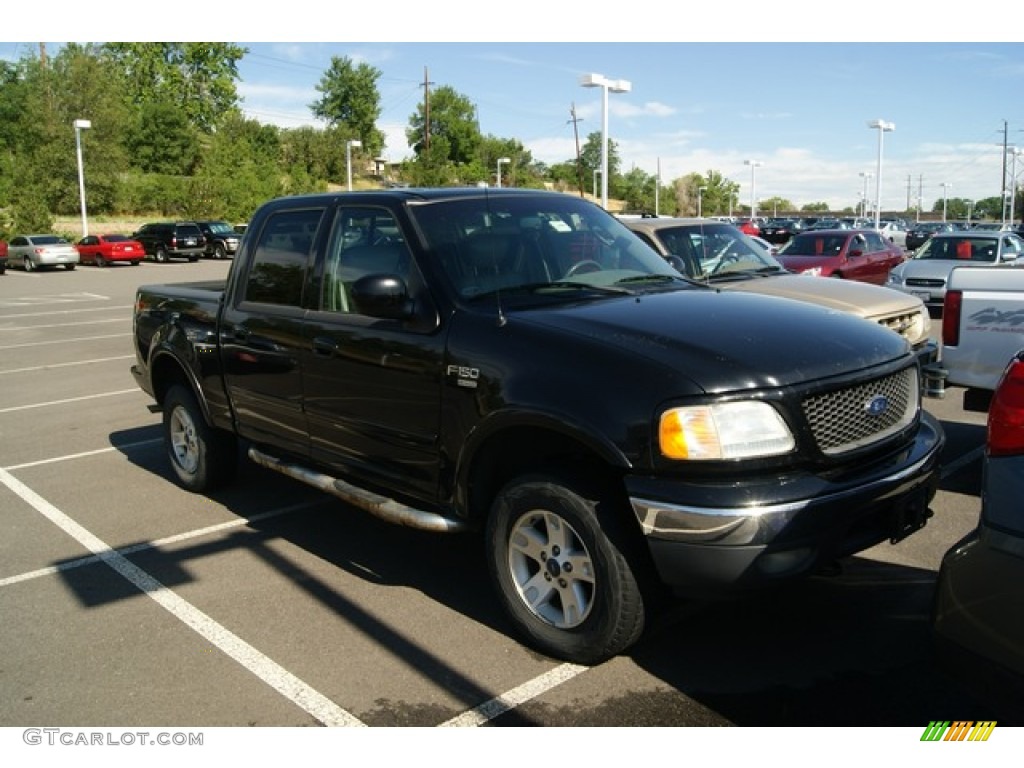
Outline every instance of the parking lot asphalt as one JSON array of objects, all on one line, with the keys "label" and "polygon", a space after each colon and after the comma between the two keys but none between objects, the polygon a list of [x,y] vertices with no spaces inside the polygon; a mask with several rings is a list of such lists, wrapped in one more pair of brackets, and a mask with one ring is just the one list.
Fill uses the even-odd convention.
[{"label": "parking lot asphalt", "polygon": [[243,462],[237,483],[211,497],[192,495],[174,484],[160,442],[159,416],[132,380],[132,304],[138,284],[214,279],[227,273],[228,262],[203,261],[32,273],[10,270],[0,278],[0,645],[0,726],[421,726],[924,726],[936,718],[1013,720],[980,692],[964,690],[932,659],[928,612],[942,552],[975,526],[985,415],[962,412],[957,391],[925,406],[942,420],[948,436],[942,483],[928,527],[896,545],[880,545],[844,562],[841,572],[753,598],[673,607],[630,654],[589,669],[543,657],[518,643],[491,596],[481,545],[470,535],[448,537],[391,526],[274,473]]}]

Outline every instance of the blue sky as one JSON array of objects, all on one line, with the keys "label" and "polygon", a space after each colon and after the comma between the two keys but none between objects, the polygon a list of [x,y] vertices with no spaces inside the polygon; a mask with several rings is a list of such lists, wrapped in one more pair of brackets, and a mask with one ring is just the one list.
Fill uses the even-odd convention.
[{"label": "blue sky", "polygon": [[[408,154],[403,131],[423,97],[425,76],[434,87],[450,86],[475,103],[482,133],[520,140],[537,160],[555,164],[576,154],[571,111],[575,106],[581,140],[601,128],[601,91],[580,87],[581,75],[595,73],[631,82],[631,92],[609,95],[609,136],[617,143],[624,169],[637,167],[667,182],[688,173],[715,170],[740,184],[742,202],[750,203],[751,169],[744,160],[759,160],[754,181],[758,200],[778,195],[798,205],[822,201],[837,207],[857,205],[863,192],[875,197],[879,131],[866,125],[878,117],[896,125],[882,140],[882,207],[900,210],[920,195],[927,210],[944,195],[977,199],[1000,194],[1004,132],[1009,145],[1024,145],[1024,43],[991,41],[992,22],[1001,9],[987,6],[984,21],[956,20],[957,36],[974,42],[932,42],[916,13],[869,3],[858,10],[851,31],[864,33],[863,19],[884,18],[877,34],[904,35],[915,42],[803,42],[836,36],[836,27],[793,26],[794,13],[818,13],[816,4],[786,2],[752,21],[741,5],[729,7],[730,19],[710,11],[658,11],[659,4],[638,5],[633,17],[582,20],[579,11],[528,0],[515,3],[516,11],[471,21],[440,11],[445,8],[481,8],[472,2],[435,3],[425,17],[415,15],[424,5],[391,1],[379,16],[352,24],[345,19],[344,4],[302,3],[318,13],[277,16],[269,22],[233,17],[232,37],[251,51],[241,62],[239,90],[247,115],[280,126],[316,125],[307,106],[319,97],[316,87],[334,55],[370,64],[380,70],[381,128],[387,136],[386,156],[397,160]],[[129,30],[101,26],[92,31],[75,26],[75,39],[134,39]],[[9,59],[37,47],[37,43],[0,43],[0,57]],[[315,41],[318,31],[333,37],[356,37],[349,41]],[[1017,159],[1018,178],[1024,178],[1024,156]],[[405,43],[376,40],[383,32]],[[675,41],[657,41],[676,29]],[[623,42],[584,42],[615,37]],[[269,42],[294,37],[308,42]],[[324,20],[312,30],[309,18]]]}]

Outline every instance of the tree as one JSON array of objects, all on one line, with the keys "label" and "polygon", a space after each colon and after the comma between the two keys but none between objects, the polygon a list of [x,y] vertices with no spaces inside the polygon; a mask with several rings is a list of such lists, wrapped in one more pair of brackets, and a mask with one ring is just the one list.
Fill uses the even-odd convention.
[{"label": "tree", "polygon": [[154,101],[141,104],[136,111],[136,121],[125,140],[133,165],[142,172],[178,175],[190,175],[198,164],[200,149],[197,133],[189,122],[186,115],[174,104]]},{"label": "tree", "polygon": [[[602,142],[602,134],[598,132],[593,132],[588,135],[584,145],[580,151],[581,161],[584,171],[584,180],[592,176],[593,172],[601,170]],[[618,151],[618,145],[609,137],[607,158],[608,162],[609,186],[612,186],[612,182],[618,174],[621,162]]]},{"label": "tree", "polygon": [[330,127],[342,129],[349,139],[354,138],[361,141],[363,153],[373,156],[379,155],[384,147],[384,133],[375,127],[381,113],[380,100],[377,84],[381,74],[379,70],[365,63],[355,64],[347,57],[332,57],[331,65],[316,87],[323,97],[309,106],[315,116],[326,121]]},{"label": "tree", "polygon": [[[409,126],[406,131],[407,140],[419,159],[428,160],[433,163],[444,162],[457,166],[472,162],[476,158],[482,140],[477,123],[474,103],[448,86],[441,86],[429,96],[429,117],[426,103],[420,103],[409,119]],[[446,149],[442,158],[432,145],[442,138]]]},{"label": "tree", "polygon": [[246,49],[232,43],[186,42],[123,42],[103,44],[103,50],[122,71],[127,95],[133,104],[161,103],[177,105],[194,127],[204,133],[212,132],[225,114],[239,103],[236,87],[238,77],[237,62],[247,53]]}]

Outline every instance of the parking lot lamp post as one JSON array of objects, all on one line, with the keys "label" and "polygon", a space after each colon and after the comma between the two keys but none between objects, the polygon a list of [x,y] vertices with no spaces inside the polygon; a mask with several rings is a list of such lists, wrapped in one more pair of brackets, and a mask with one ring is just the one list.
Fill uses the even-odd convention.
[{"label": "parking lot lamp post", "polygon": [[346,140],[346,159],[347,181],[347,190],[351,192],[352,190],[352,168],[351,151],[353,147],[358,148],[362,147],[361,141],[356,139]]},{"label": "parking lot lamp post", "polygon": [[609,91],[616,93],[625,93],[631,91],[631,82],[624,80],[612,80],[599,74],[592,73],[582,76],[580,83],[583,87],[602,87],[602,118],[601,175],[601,206],[607,210],[608,204],[608,97]]},{"label": "parking lot lamp post", "polygon": [[593,196],[596,201],[598,194],[597,179],[599,174],[601,173],[600,169],[593,169]]},{"label": "parking lot lamp post", "polygon": [[867,218],[868,196],[868,183],[871,178],[873,178],[874,174],[870,172],[860,172],[859,174],[864,180],[864,189],[862,199],[863,200],[862,217]]},{"label": "parking lot lamp post", "polygon": [[972,214],[973,210],[974,202],[973,200],[966,200],[967,210],[967,227],[970,228],[972,220]]},{"label": "parking lot lamp post", "polygon": [[761,161],[750,159],[744,161],[745,164],[751,166],[751,201],[750,205],[751,209],[750,218],[752,222],[756,216],[756,192],[755,169],[763,164]]},{"label": "parking lot lamp post", "polygon": [[943,188],[943,210],[942,221],[944,224],[947,220],[947,206],[948,196],[947,194],[948,190],[952,185],[948,183],[944,182],[939,185]]},{"label": "parking lot lamp post", "polygon": [[83,160],[81,140],[81,129],[91,129],[91,121],[86,119],[77,119],[72,123],[75,130],[78,175],[80,198],[80,203],[82,226],[82,238],[88,235],[86,201],[85,195],[84,178]]},{"label": "parking lot lamp post", "polygon": [[1009,206],[1009,223],[1012,225],[1015,219],[1015,201],[1017,189],[1016,179],[1017,181],[1016,163],[1018,157],[1024,154],[1024,149],[1014,147],[1011,151],[1012,156],[1011,175],[1010,201]]},{"label": "parking lot lamp post", "polygon": [[703,218],[702,213],[702,199],[703,193],[708,189],[702,186],[698,187],[697,210],[697,218]]},{"label": "parking lot lamp post", "polygon": [[882,173],[883,149],[883,137],[885,132],[891,132],[895,130],[895,124],[881,119],[878,119],[867,122],[867,127],[878,130],[878,148],[877,152],[876,181],[874,227],[877,230],[880,226],[881,191]]},{"label": "parking lot lamp post", "polygon": [[501,168],[503,164],[509,164],[511,161],[511,159],[507,157],[502,157],[497,160],[496,187],[501,189]]}]

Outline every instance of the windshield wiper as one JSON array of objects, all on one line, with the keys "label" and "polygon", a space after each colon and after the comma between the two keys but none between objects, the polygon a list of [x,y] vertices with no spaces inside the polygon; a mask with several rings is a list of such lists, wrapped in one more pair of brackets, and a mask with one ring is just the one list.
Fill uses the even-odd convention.
[{"label": "windshield wiper", "polygon": [[615,282],[615,285],[640,283],[649,282],[665,283],[670,282],[687,282],[688,279],[682,276],[662,274],[644,274],[642,275],[636,275],[620,279]]},{"label": "windshield wiper", "polygon": [[787,272],[786,269],[773,266],[765,266],[761,268],[737,270],[731,270],[719,272],[714,272],[704,275],[704,279],[709,280],[756,277],[774,274],[782,274]]}]

